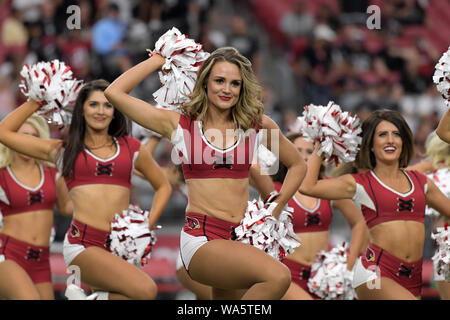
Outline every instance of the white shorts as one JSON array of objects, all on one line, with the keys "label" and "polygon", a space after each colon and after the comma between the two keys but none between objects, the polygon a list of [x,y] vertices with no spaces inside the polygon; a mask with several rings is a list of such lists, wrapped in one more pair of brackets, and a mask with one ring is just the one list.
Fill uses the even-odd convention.
[{"label": "white shorts", "polygon": [[68,235],[66,234],[64,239],[63,248],[63,256],[67,267],[70,265],[75,258],[77,256],[83,251],[87,248],[79,244],[70,244],[68,240]]},{"label": "white shorts", "polygon": [[176,269],[177,271],[184,267],[181,257],[181,253],[179,250],[178,253],[176,261]]},{"label": "white shorts", "polygon": [[378,278],[377,272],[364,268],[361,261],[362,257],[359,257],[356,262],[353,268],[353,277],[352,286],[354,289],[365,283],[369,281],[372,281]]},{"label": "white shorts", "polygon": [[204,244],[208,242],[207,236],[193,236],[188,234],[182,230],[180,236],[180,255],[182,262],[187,270],[188,270],[190,262],[192,258],[198,249]]}]

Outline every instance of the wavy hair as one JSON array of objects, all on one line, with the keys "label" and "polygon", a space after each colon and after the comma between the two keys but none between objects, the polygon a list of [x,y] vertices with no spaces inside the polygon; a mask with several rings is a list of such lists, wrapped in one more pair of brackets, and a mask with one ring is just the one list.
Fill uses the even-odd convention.
[{"label": "wavy hair", "polygon": [[425,143],[426,154],[431,161],[434,168],[445,167],[450,168],[450,145],[444,141],[437,135],[435,131],[432,131],[428,136]]},{"label": "wavy hair", "polygon": [[[72,114],[72,118],[68,133],[65,139],[65,147],[62,166],[62,175],[67,178],[72,172],[77,158],[80,152],[84,150],[85,147],[84,140],[86,129],[86,125],[83,108],[85,102],[94,91],[99,91],[104,92],[109,85],[108,81],[102,79],[98,79],[87,83],[81,88],[75,103]],[[113,137],[117,138],[128,135],[130,131],[130,123],[126,117],[115,107],[113,117],[108,129],[108,134]]]},{"label": "wavy hair", "polygon": [[191,95],[191,100],[183,105],[181,109],[185,115],[201,120],[205,118],[206,112],[208,107],[207,96],[205,88],[210,74],[213,67],[217,62],[228,62],[236,65],[240,70],[242,81],[242,85],[238,101],[232,109],[232,116],[235,123],[240,125],[244,131],[251,128],[256,128],[262,121],[262,117],[264,113],[264,107],[261,98],[261,87],[252,68],[252,64],[247,58],[242,55],[233,47],[223,47],[214,51],[202,65],[199,71],[195,86]]},{"label": "wavy hair", "polygon": [[[50,139],[50,131],[49,126],[47,122],[44,118],[34,112],[24,123],[27,123],[33,126],[38,132],[39,138],[44,139]],[[2,168],[12,164],[14,157],[14,151],[6,146],[0,143],[0,168]],[[49,165],[51,164],[40,160],[36,160]]]}]

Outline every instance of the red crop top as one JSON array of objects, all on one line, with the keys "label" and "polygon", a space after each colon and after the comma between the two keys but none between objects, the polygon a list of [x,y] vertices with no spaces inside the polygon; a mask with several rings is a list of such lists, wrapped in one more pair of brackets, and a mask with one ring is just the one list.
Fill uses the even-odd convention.
[{"label": "red crop top", "polygon": [[249,170],[257,147],[259,143],[260,130],[251,130],[249,134],[245,136],[242,132],[234,145],[226,149],[221,149],[214,146],[204,136],[201,122],[181,114],[177,131],[175,137],[171,140],[178,155],[178,159],[181,163],[184,177],[185,179],[196,178],[232,178],[237,179],[249,177]]},{"label": "red crop top", "polygon": [[[306,208],[293,196],[288,202],[288,206],[293,208],[294,212],[292,218],[293,228],[295,233],[317,232],[324,231],[328,231],[332,220],[332,212],[331,203],[329,200],[319,199],[314,209],[310,209]],[[279,182],[274,182],[275,189],[280,192],[282,184]]]},{"label": "red crop top", "polygon": [[402,170],[410,182],[411,188],[409,192],[403,194],[396,191],[387,186],[371,171],[364,173],[352,174],[356,181],[356,191],[353,200],[362,212],[369,228],[381,223],[396,220],[411,220],[424,223],[425,209],[426,201],[425,197],[427,185],[427,181],[426,176],[416,171],[409,171]]},{"label": "red crop top", "polygon": [[14,175],[9,166],[0,169],[0,186],[2,195],[0,203],[0,207],[1,213],[5,216],[40,210],[53,210],[56,200],[56,189],[55,184],[59,174],[57,169],[41,165],[39,165],[41,176],[40,182],[37,187],[31,188],[21,183]]},{"label": "red crop top", "polygon": [[89,184],[111,184],[124,186],[129,188],[131,184],[132,171],[134,167],[134,162],[137,157],[141,145],[140,141],[131,137],[126,136],[118,138],[114,138],[117,150],[113,156],[107,159],[103,159],[96,156],[87,149],[79,153],[77,158],[71,175],[65,179],[69,192],[73,187]]}]

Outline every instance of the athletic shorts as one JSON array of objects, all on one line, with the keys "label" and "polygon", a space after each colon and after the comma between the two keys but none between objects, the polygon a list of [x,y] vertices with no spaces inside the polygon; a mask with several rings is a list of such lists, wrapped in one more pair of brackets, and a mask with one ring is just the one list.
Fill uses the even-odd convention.
[{"label": "athletic shorts", "polygon": [[110,252],[109,245],[109,231],[100,230],[82,223],[76,220],[72,220],[72,222],[65,236],[63,248],[63,254],[66,265],[69,266],[72,262],[75,257],[87,248],[93,246],[98,247],[106,251]]},{"label": "athletic shorts", "polygon": [[286,265],[289,269],[291,273],[291,278],[292,282],[296,284],[304,290],[315,299],[321,299],[313,293],[311,293],[309,289],[307,284],[310,276],[311,270],[311,266],[304,265],[300,263],[293,261],[289,259],[285,258],[281,262]]},{"label": "athletic shorts", "polygon": [[233,240],[234,229],[240,224],[225,221],[209,216],[193,213],[186,213],[184,225],[180,235],[180,250],[182,261],[187,271],[188,270],[190,262],[196,251],[204,244],[211,240],[220,239]]},{"label": "athletic shorts", "polygon": [[409,291],[415,296],[421,296],[422,276],[422,265],[423,259],[413,262],[406,262],[394,256],[386,251],[371,243],[370,242],[367,248],[365,254],[358,259],[354,269],[353,287],[355,288],[366,282],[377,279],[379,275],[393,280]]},{"label": "athletic shorts", "polygon": [[0,262],[7,260],[12,260],[22,267],[28,274],[34,284],[49,282],[51,282],[51,272],[49,256],[49,247],[37,246],[26,243],[4,234],[0,234]]}]

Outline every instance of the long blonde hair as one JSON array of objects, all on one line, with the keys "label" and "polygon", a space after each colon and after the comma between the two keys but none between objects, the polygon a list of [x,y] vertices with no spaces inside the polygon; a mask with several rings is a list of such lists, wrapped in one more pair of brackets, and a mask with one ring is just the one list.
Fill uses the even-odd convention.
[{"label": "long blonde hair", "polygon": [[444,141],[437,135],[435,131],[432,131],[428,136],[425,143],[426,153],[428,157],[432,162],[433,167],[436,168],[445,167],[450,168],[450,145]]},{"label": "long blonde hair", "polygon": [[191,96],[191,100],[182,107],[182,112],[189,117],[194,117],[198,120],[204,120],[207,109],[207,96],[205,88],[210,73],[215,63],[225,61],[236,65],[239,67],[242,79],[242,86],[238,101],[232,111],[232,116],[235,123],[240,125],[243,130],[255,128],[261,123],[264,112],[264,107],[261,98],[261,87],[252,68],[251,62],[247,58],[242,55],[233,47],[223,47],[214,51],[202,65],[199,71],[196,83]]},{"label": "long blonde hair", "polygon": [[[50,139],[50,132],[48,124],[44,118],[34,113],[24,122],[33,126],[38,132],[40,139]],[[0,143],[0,168],[2,168],[12,164],[14,157],[14,151],[6,146]]]}]

